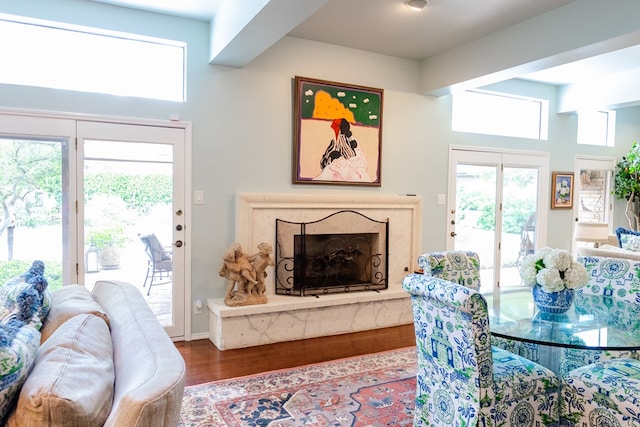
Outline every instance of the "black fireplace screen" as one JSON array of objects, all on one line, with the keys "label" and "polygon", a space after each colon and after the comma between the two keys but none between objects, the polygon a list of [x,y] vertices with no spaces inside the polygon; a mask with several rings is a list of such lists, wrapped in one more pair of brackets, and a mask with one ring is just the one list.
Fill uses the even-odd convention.
[{"label": "black fireplace screen", "polygon": [[352,210],[342,210],[317,221],[302,223],[276,219],[276,243],[275,294],[300,296],[359,291],[388,289],[388,219],[384,221],[376,221]]}]

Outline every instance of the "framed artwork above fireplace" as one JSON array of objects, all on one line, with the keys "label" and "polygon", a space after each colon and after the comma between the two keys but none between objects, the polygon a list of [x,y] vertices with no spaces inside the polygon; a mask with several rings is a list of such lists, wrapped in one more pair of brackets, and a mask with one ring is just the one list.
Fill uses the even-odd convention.
[{"label": "framed artwork above fireplace", "polygon": [[296,76],[294,91],[293,179],[293,184],[327,184],[373,186],[381,186],[381,149],[383,89],[320,80]]}]

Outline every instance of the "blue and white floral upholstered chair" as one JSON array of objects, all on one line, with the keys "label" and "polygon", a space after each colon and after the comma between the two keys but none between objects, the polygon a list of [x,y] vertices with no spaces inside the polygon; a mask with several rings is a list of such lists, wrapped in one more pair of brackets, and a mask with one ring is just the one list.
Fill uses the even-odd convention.
[{"label": "blue and white floral upholstered chair", "polygon": [[477,253],[470,251],[443,251],[424,254],[418,257],[418,264],[425,275],[436,277],[468,287],[476,290],[480,289],[480,261]]},{"label": "blue and white floral upholstered chair", "polygon": [[589,275],[589,283],[584,287],[579,289],[578,292],[585,295],[595,295],[609,297],[615,300],[620,300],[640,305],[640,262],[627,259],[621,259],[608,257],[588,256],[580,256],[577,260],[585,266]]},{"label": "blue and white floral upholstered chair", "polygon": [[[481,285],[480,272],[480,261],[479,256],[476,252],[470,251],[441,251],[424,254],[418,257],[418,265],[423,270],[423,274],[428,276],[437,277],[472,289],[479,290]],[[518,353],[523,344],[514,340],[494,336],[491,343],[503,349]]]},{"label": "blue and white floral upholstered chair", "polygon": [[605,427],[640,426],[640,362],[634,359],[618,358],[592,364],[578,368],[569,372],[563,379],[562,397],[563,401],[563,426],[588,427]]},{"label": "blue and white floral upholstered chair", "polygon": [[[577,290],[575,298],[579,306],[589,306],[592,310],[596,310],[621,324],[621,328],[627,330],[640,328],[640,263],[632,260],[592,256],[580,256],[576,259],[583,264],[587,270],[589,277],[589,281],[586,286]],[[616,358],[627,358],[640,359],[639,351],[611,350],[595,350],[563,349],[563,355],[560,370],[563,375],[573,369],[590,364]],[[629,312],[629,303],[634,304],[636,310]],[[621,301],[626,301],[623,309]]]},{"label": "blue and white floral upholstered chair", "polygon": [[500,426],[527,427],[549,425],[558,421],[558,392],[560,381],[552,371],[518,355],[491,345],[489,321],[486,299],[477,291],[439,278],[416,274],[405,276],[402,287],[411,295],[414,317],[418,366],[414,426]]}]

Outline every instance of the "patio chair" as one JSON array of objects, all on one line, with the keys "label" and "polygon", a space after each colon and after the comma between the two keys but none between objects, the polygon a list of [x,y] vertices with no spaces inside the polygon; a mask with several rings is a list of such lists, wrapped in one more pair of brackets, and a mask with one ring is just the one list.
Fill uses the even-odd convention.
[{"label": "patio chair", "polygon": [[535,233],[536,223],[536,213],[532,213],[527,220],[521,227],[520,246],[517,259],[516,264],[519,268],[522,264],[523,259],[528,255],[535,253],[535,241],[536,237]]},{"label": "patio chair", "polygon": [[148,260],[146,276],[143,285],[143,289],[148,284],[147,295],[150,295],[151,287],[153,286],[171,283],[172,279],[173,264],[171,252],[163,247],[155,234],[151,233],[146,235],[138,235],[144,245]]},{"label": "patio chair", "polygon": [[405,276],[403,287],[411,296],[414,318],[418,364],[414,419],[414,426],[455,426],[506,425],[515,426],[547,425],[558,421],[558,389],[560,382],[557,376],[549,369],[516,354],[491,345],[489,319],[486,300],[478,291],[439,278],[416,274]]}]

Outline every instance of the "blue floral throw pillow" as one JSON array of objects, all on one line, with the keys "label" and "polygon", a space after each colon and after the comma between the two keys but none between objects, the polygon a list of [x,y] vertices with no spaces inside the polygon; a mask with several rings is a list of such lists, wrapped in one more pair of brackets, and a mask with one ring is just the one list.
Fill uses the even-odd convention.
[{"label": "blue floral throw pillow", "polygon": [[20,327],[13,321],[11,325],[0,325],[0,425],[4,425],[7,417],[13,409],[17,401],[21,388],[34,365],[35,359],[40,343],[40,333],[33,325],[24,325]]},{"label": "blue floral throw pillow", "polygon": [[51,293],[48,287],[48,282],[44,275],[45,266],[42,261],[36,259],[28,270],[22,274],[9,280],[4,286],[0,287],[0,322],[5,323],[11,318],[19,318],[26,324],[32,324],[35,328],[39,330],[51,306]]},{"label": "blue floral throw pillow", "polygon": [[640,252],[640,236],[632,235],[625,235],[625,239],[623,241],[622,248],[626,250],[637,252]]},{"label": "blue floral throw pillow", "polygon": [[633,230],[626,229],[622,227],[618,227],[615,231],[618,241],[620,248],[625,248],[625,245],[629,245],[631,240],[637,238],[634,236],[640,236],[640,232],[637,232]]},{"label": "blue floral throw pillow", "polygon": [[47,281],[44,275],[44,263],[38,260],[33,262],[31,268],[24,273],[10,280],[0,288],[0,425],[4,425],[6,418],[14,406],[21,388],[33,366],[36,354],[40,344],[40,334],[39,330],[51,304],[51,296]]}]

